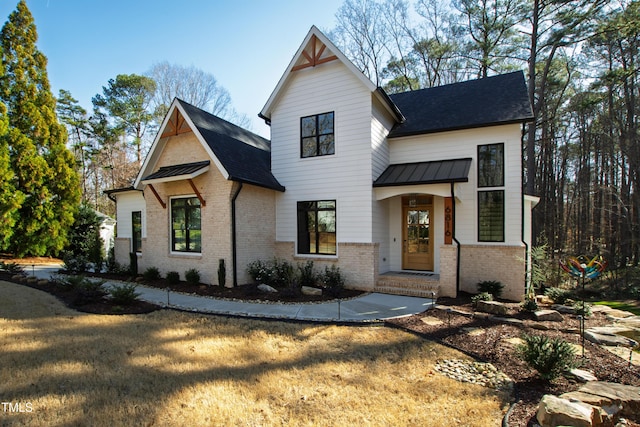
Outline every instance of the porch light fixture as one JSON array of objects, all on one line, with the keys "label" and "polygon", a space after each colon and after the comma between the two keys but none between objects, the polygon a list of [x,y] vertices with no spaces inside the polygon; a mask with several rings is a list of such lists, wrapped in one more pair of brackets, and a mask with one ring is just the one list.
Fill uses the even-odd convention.
[{"label": "porch light fixture", "polygon": [[414,193],[409,195],[409,207],[415,208],[417,205],[417,195]]}]

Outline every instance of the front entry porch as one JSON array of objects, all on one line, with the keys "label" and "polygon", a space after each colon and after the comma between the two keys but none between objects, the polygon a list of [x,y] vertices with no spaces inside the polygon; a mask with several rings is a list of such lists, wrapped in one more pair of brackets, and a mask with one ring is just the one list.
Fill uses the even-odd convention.
[{"label": "front entry porch", "polygon": [[440,293],[440,275],[431,272],[413,271],[391,271],[379,275],[373,292],[400,295],[413,296],[427,298],[437,298]]}]

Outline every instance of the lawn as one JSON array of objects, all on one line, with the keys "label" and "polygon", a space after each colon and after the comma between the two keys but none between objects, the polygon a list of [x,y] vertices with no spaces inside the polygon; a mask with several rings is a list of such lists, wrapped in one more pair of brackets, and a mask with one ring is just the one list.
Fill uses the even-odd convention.
[{"label": "lawn", "polygon": [[124,315],[116,316],[85,314],[70,310],[49,294],[19,285],[0,281],[0,401],[12,403],[0,407],[0,425],[174,425],[279,426],[283,425],[328,426],[346,425],[373,426],[427,425],[432,426],[498,426],[507,403],[506,397],[489,389],[448,379],[432,371],[436,360],[446,358],[469,358],[458,352],[405,332],[385,327],[356,327],[263,321],[217,317],[163,310],[144,315]]}]

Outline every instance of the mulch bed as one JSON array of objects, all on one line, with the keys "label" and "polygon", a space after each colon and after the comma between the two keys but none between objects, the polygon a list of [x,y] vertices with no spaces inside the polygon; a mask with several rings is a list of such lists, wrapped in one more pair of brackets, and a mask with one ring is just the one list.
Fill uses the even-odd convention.
[{"label": "mulch bed", "polygon": [[[581,345],[582,339],[579,333],[579,321],[576,316],[564,315],[565,320],[561,322],[534,322],[531,314],[519,312],[517,304],[511,304],[508,317],[521,319],[525,323],[522,327],[506,324],[492,320],[462,315],[444,310],[431,310],[420,314],[390,321],[395,325],[460,350],[473,357],[491,363],[514,380],[515,404],[509,418],[509,425],[513,427],[532,426],[535,419],[538,403],[544,394],[559,395],[566,392],[577,390],[581,384],[576,381],[562,377],[550,382],[537,378],[536,372],[515,355],[515,347],[507,342],[506,339],[520,337],[524,334],[545,335]],[[640,368],[594,344],[584,340],[585,357],[578,356],[582,364],[581,368],[592,372],[599,380],[640,386]],[[472,313],[473,308],[469,294],[456,299],[444,298],[438,299],[438,304]],[[586,328],[611,324],[602,313],[595,313],[586,320]],[[443,322],[439,325],[429,325],[420,319],[427,316],[436,318]],[[485,332],[477,335],[469,333],[462,328],[480,328]],[[549,330],[540,330],[532,328],[533,323],[541,324]],[[640,426],[640,424],[629,421],[628,426]],[[633,358],[639,358],[640,354],[635,353]]]},{"label": "mulch bed", "polygon": [[[507,343],[505,339],[519,337],[526,333],[559,337],[569,342],[581,345],[583,341],[578,332],[580,325],[576,316],[564,315],[564,322],[534,322],[531,314],[520,312],[517,304],[511,304],[508,316],[521,320],[525,323],[520,327],[481,317],[457,314],[456,310],[474,313],[470,295],[464,294],[457,298],[439,298],[437,304],[455,309],[449,312],[437,309],[411,316],[392,320],[387,323],[419,334],[427,338],[459,350],[479,360],[491,363],[514,380],[515,404],[508,420],[509,425],[513,427],[533,426],[538,403],[544,394],[558,395],[578,389],[581,383],[562,377],[550,382],[539,379],[534,371],[516,356],[514,346]],[[585,340],[585,357],[578,356],[582,363],[581,368],[590,371],[600,380],[640,386],[640,368],[590,342]],[[328,296],[287,295],[262,293],[253,285],[245,285],[232,288],[202,285],[192,285],[183,282],[169,286],[172,291],[240,300],[257,300],[277,302],[317,302],[335,299]],[[53,294],[68,306],[79,311],[101,314],[135,314],[146,313],[159,309],[156,305],[141,301],[128,306],[114,306],[107,298],[99,303],[79,305],[75,303],[75,294],[52,283],[32,283],[14,280],[7,272],[0,272],[0,280],[16,282]],[[586,322],[586,328],[611,324],[602,313],[594,313]],[[165,280],[140,282],[146,285],[164,289],[168,286]],[[345,290],[339,298],[351,298],[360,295],[361,291]],[[431,325],[422,321],[424,317],[438,318],[442,323],[438,325]],[[463,328],[479,328],[485,332],[480,334],[470,334]],[[99,275],[103,279],[130,279],[122,276]],[[534,323],[543,325],[547,330],[533,329]],[[629,421],[627,425],[640,427],[640,423]],[[633,357],[640,357],[637,353]]]}]

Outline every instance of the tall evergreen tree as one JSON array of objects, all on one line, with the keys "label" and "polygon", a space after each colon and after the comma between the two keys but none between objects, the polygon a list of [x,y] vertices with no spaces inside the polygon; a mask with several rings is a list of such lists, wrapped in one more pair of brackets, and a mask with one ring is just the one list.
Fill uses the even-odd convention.
[{"label": "tall evergreen tree", "polygon": [[73,155],[66,147],[67,131],[58,121],[56,115],[56,101],[51,91],[46,69],[47,59],[36,47],[37,33],[34,20],[24,0],[20,0],[15,11],[11,13],[1,32],[3,75],[0,79],[0,99],[6,104],[9,126],[7,140],[10,162],[16,184],[16,189],[26,196],[19,210],[19,218],[14,227],[14,232],[6,248],[18,256],[56,254],[67,244],[67,235],[80,201],[80,188]]}]

